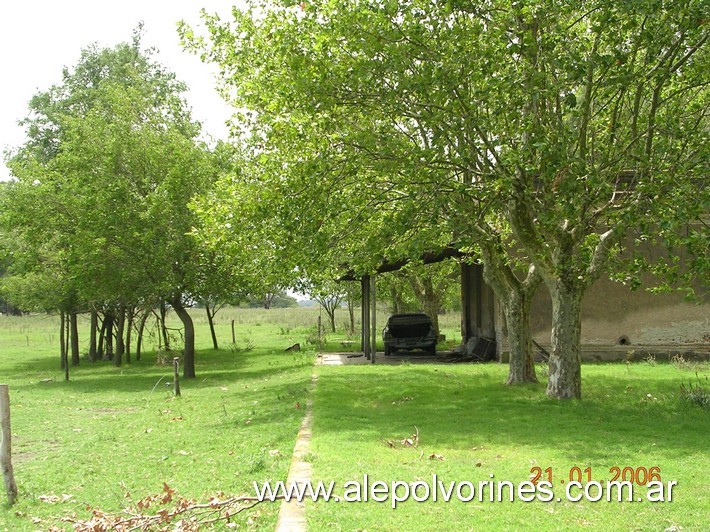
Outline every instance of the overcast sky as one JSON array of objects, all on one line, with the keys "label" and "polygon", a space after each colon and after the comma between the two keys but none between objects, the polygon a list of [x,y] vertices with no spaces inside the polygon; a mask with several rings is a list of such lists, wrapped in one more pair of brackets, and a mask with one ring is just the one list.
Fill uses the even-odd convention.
[{"label": "overcast sky", "polygon": [[[123,0],[119,3],[94,0],[0,0],[0,69],[2,81],[0,87],[0,153],[24,143],[24,131],[16,123],[27,115],[27,105],[33,94],[61,81],[62,67],[74,67],[78,61],[82,49],[96,42],[101,46],[112,47],[120,42],[130,41],[133,29],[142,21],[144,25],[143,45],[157,47],[159,51],[155,59],[173,71],[191,89],[186,98],[193,109],[193,117],[202,122],[204,130],[215,138],[225,138],[227,130],[224,124],[230,115],[230,109],[215,92],[214,67],[201,63],[197,57],[182,51],[176,29],[176,22],[182,19],[199,27],[201,8],[228,17],[235,2],[231,0],[171,0],[167,1],[145,0]],[[0,180],[8,180],[9,174],[2,156],[0,160]]]}]

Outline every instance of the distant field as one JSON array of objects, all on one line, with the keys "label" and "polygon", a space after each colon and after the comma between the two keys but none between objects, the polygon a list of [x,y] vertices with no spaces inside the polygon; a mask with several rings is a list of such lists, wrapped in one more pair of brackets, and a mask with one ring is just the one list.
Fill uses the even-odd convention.
[{"label": "distant field", "polygon": [[[709,497],[707,437],[710,432],[710,411],[681,400],[681,386],[708,386],[710,365],[680,362],[584,365],[583,372],[584,401],[559,402],[545,398],[543,384],[511,388],[503,386],[507,367],[494,363],[488,364],[315,367],[318,308],[288,309],[225,309],[217,315],[217,330],[222,349],[213,351],[203,310],[192,309],[197,328],[197,379],[181,382],[183,397],[173,398],[171,367],[156,364],[155,340],[147,335],[143,360],[117,369],[108,362],[89,363],[86,359],[71,369],[71,381],[65,383],[59,367],[57,317],[0,317],[0,381],[10,384],[15,474],[20,493],[17,505],[0,507],[0,531],[72,529],[71,518],[88,518],[87,506],[117,513],[131,501],[162,491],[165,483],[180,495],[204,502],[220,491],[228,495],[253,494],[252,481],[283,480],[287,474],[294,442],[308,396],[314,400],[313,439],[308,459],[313,465],[315,479],[342,483],[368,475],[372,480],[416,482],[437,476],[444,481],[508,480],[518,483],[528,479],[533,468],[551,469],[555,482],[569,478],[570,470],[591,468],[595,480],[609,480],[612,467],[640,470],[658,466],[663,481],[678,481],[673,503],[539,502],[405,502],[393,510],[388,503],[306,503],[310,530],[501,530],[542,529],[706,530]],[[279,503],[263,503],[236,521],[242,529],[272,530],[276,521]],[[357,340],[345,334],[346,311],[338,312],[338,333],[326,333],[326,350],[356,349]],[[458,314],[442,316],[442,328],[452,345],[458,342]],[[82,351],[86,351],[86,320],[82,321]],[[284,352],[293,343],[301,343],[301,352]],[[231,341],[231,320],[235,321],[236,344]],[[311,387],[311,374],[319,375],[315,391]],[[546,367],[538,367],[542,381]],[[179,326],[171,315],[171,328]]]}]

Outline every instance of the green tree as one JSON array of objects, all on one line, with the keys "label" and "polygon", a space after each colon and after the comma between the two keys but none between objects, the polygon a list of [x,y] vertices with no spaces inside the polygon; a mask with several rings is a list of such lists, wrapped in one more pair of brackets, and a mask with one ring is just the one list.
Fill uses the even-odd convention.
[{"label": "green tree", "polygon": [[[516,238],[526,249],[550,293],[553,305],[552,349],[547,394],[561,398],[581,398],[580,344],[581,334],[580,304],[586,289],[608,269],[610,257],[622,249],[632,231],[651,219],[662,225],[669,217],[663,214],[670,198],[685,203],[697,201],[677,192],[695,190],[702,196],[708,193],[696,185],[708,168],[707,78],[708,54],[707,4],[691,1],[650,4],[584,3],[570,7],[555,4],[511,5],[507,27],[498,30],[514,43],[512,50],[498,52],[494,71],[506,80],[507,92],[491,106],[495,112],[507,108],[508,121],[496,124],[499,164],[495,165],[499,179],[511,192],[504,208]],[[489,88],[502,90],[498,76],[485,78]],[[493,128],[486,138],[492,139]]]},{"label": "green tree", "polygon": [[399,271],[381,276],[378,280],[379,290],[389,296],[391,309],[393,314],[418,311],[427,314],[432,320],[437,336],[440,332],[438,317],[446,308],[450,308],[452,300],[460,297],[459,284],[460,276],[458,266],[454,261],[449,260],[441,263],[425,265],[410,263]]},{"label": "green tree", "polygon": [[[417,256],[455,242],[465,249],[484,248],[493,257],[509,236],[500,217],[491,212],[497,194],[483,200],[481,186],[473,177],[481,174],[469,166],[479,154],[466,136],[461,116],[446,116],[445,103],[452,103],[449,71],[436,74],[448,85],[437,88],[431,68],[408,68],[412,61],[422,63],[423,51],[411,47],[434,46],[434,40],[401,38],[403,29],[392,25],[389,16],[396,18],[396,4],[389,5],[391,13],[364,5],[335,7],[322,4],[281,9],[253,4],[250,12],[236,13],[234,26],[206,16],[214,44],[207,55],[225,68],[225,85],[236,88],[235,97],[240,109],[253,109],[237,116],[245,133],[251,130],[253,175],[269,182],[270,202],[278,203],[293,262],[317,275],[340,276],[344,264],[360,273],[371,273],[384,261]],[[510,383],[535,380],[528,313],[523,313],[538,277],[522,282],[515,274],[516,262],[504,256],[486,274],[499,280],[494,285],[505,305],[510,327],[511,369]],[[407,91],[398,92],[396,76],[422,73],[425,79],[407,82]],[[373,48],[352,53],[342,45],[351,41]],[[233,183],[222,183],[224,201],[229,202]],[[368,24],[378,31],[389,23],[391,35],[375,36]],[[183,27],[183,37],[199,42],[189,28]],[[440,133],[447,127],[464,132],[451,135]],[[416,88],[424,91],[424,102],[417,101]],[[446,22],[432,20],[433,25],[446,26]],[[453,51],[440,50],[442,58]],[[454,44],[460,36],[450,36]],[[466,34],[466,27],[455,31]]]},{"label": "green tree", "polygon": [[[292,229],[286,224],[281,224],[283,206],[273,201],[274,191],[265,187],[256,177],[259,173],[238,150],[233,150],[229,167],[223,167],[216,184],[193,200],[191,208],[197,219],[191,232],[206,254],[219,264],[223,272],[227,272],[231,289],[252,306],[263,307],[297,305],[296,301],[285,294],[284,290],[290,287],[303,288],[304,274],[298,270],[289,245]],[[231,304],[238,303],[232,298],[227,298]]]},{"label": "green tree", "polygon": [[[30,102],[30,115],[25,121],[28,140],[8,161],[17,182],[8,190],[11,205],[10,226],[46,250],[54,260],[62,259],[60,269],[81,301],[108,304],[115,308],[120,333],[124,332],[126,310],[167,299],[185,326],[184,376],[194,377],[194,327],[183,303],[196,292],[200,265],[197,243],[189,234],[195,222],[188,203],[208,186],[215,172],[212,156],[198,139],[199,125],[193,122],[182,95],[186,87],[141,49],[139,30],[132,41],[108,49],[86,48],[75,68],[64,70],[62,83],[36,95]],[[124,343],[121,333],[114,361],[120,365]],[[27,272],[46,272],[45,263],[37,262]]]},{"label": "green tree", "polygon": [[[585,290],[609,268],[610,259],[623,249],[631,232],[649,217],[661,224],[669,218],[670,202],[694,203],[697,195],[707,198],[708,191],[693,181],[705,177],[708,156],[707,45],[708,4],[694,0],[662,2],[567,2],[495,0],[484,4],[414,0],[405,2],[311,3],[294,5],[253,2],[230,23],[206,16],[210,39],[203,53],[222,67],[226,89],[233,88],[243,127],[253,133],[253,150],[265,177],[292,204],[306,185],[314,210],[288,218],[314,241],[318,265],[340,253],[367,271],[383,254],[418,256],[417,250],[453,242],[480,255],[486,277],[502,303],[511,337],[511,382],[534,379],[529,321],[529,299],[543,281],[553,300],[552,348],[547,394],[562,399],[581,397],[580,307]],[[328,253],[329,235],[339,235],[338,252]],[[690,217],[705,214],[696,209],[676,208]]]},{"label": "green tree", "polygon": [[459,271],[455,262],[447,261],[433,265],[416,268],[411,267],[406,269],[411,287],[418,300],[421,310],[431,317],[438,338],[440,333],[438,315],[444,311],[444,307],[451,294],[454,280],[460,280]]},{"label": "green tree", "polygon": [[313,287],[310,291],[312,297],[321,307],[326,313],[328,317],[331,331],[335,334],[336,330],[335,313],[338,308],[340,308],[347,295],[344,286],[340,283],[333,281],[321,283]]}]

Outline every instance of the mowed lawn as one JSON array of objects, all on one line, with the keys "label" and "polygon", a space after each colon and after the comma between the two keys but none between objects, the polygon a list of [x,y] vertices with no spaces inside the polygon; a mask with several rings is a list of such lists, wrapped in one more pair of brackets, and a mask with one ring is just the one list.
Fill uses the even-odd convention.
[{"label": "mowed lawn", "polygon": [[[681,383],[709,384],[710,367],[706,364],[655,364],[651,362],[583,366],[583,401],[562,402],[546,398],[543,384],[510,388],[502,385],[508,368],[498,364],[317,367],[318,384],[314,394],[313,438],[310,458],[316,479],[337,481],[335,492],[342,496],[344,483],[369,477],[370,486],[375,481],[433,482],[433,474],[448,488],[451,482],[511,481],[516,484],[527,480],[540,468],[543,481],[551,473],[556,502],[490,502],[489,493],[470,502],[438,502],[402,502],[393,510],[392,502],[316,503],[308,506],[308,521],[313,530],[550,530],[707,530],[710,519],[710,411],[678,399]],[[616,467],[636,470],[658,467],[662,481],[676,481],[672,502],[565,502],[564,483],[589,468],[593,481],[613,480]],[[462,489],[463,498],[471,497],[469,488]],[[645,488],[638,488],[635,497],[645,495]],[[581,494],[581,490],[572,490],[573,497]]]},{"label": "mowed lawn", "polygon": [[[458,364],[381,366],[314,366],[316,309],[224,310],[217,318],[221,350],[213,351],[203,314],[193,310],[198,332],[197,379],[181,382],[182,398],[172,397],[172,368],[156,364],[155,341],[148,337],[143,360],[117,369],[107,362],[92,364],[84,359],[67,384],[58,366],[58,320],[54,317],[0,317],[0,381],[10,384],[15,474],[20,493],[16,506],[0,508],[0,530],[46,530],[54,526],[70,530],[73,523],[62,518],[88,518],[90,507],[116,513],[133,501],[162,491],[166,482],[178,495],[204,502],[220,491],[228,495],[253,494],[252,481],[285,480],[308,396],[313,398],[313,437],[307,459],[313,464],[314,480],[334,481],[340,494],[344,483],[368,475],[371,481],[429,481],[435,473],[441,482],[508,480],[517,483],[529,479],[532,468],[551,469],[556,496],[564,496],[562,485],[574,467],[590,468],[594,480],[611,480],[613,467],[638,469],[658,467],[663,481],[677,481],[672,503],[562,502],[401,502],[394,510],[389,502],[309,502],[306,506],[310,530],[549,530],[706,530],[710,499],[708,437],[710,433],[710,411],[680,400],[681,384],[708,385],[708,364],[639,362],[631,364],[587,365],[583,368],[584,401],[560,402],[545,398],[543,384],[512,388],[503,385],[507,367],[497,364]],[[279,503],[264,503],[235,521],[241,529],[274,530]],[[328,348],[340,348],[345,334],[328,335]],[[455,316],[445,323],[447,337],[454,337]],[[297,341],[303,348],[298,353],[283,350]],[[231,346],[231,320],[235,320],[236,344]],[[311,374],[319,376],[315,389],[311,388]]]},{"label": "mowed lawn", "polygon": [[[64,382],[59,366],[57,317],[0,317],[0,382],[10,384],[14,470],[20,498],[13,508],[6,507],[4,489],[0,501],[0,530],[47,530],[53,526],[70,529],[72,524],[61,520],[65,517],[89,518],[88,506],[113,513],[146,496],[163,492],[165,482],[181,496],[204,502],[221,491],[228,495],[253,494],[252,480],[285,479],[310,385],[315,347],[291,354],[282,349],[303,339],[307,332],[303,325],[317,319],[296,308],[291,311],[274,309],[273,314],[244,310],[221,316],[219,334],[226,349],[214,352],[201,312],[193,312],[198,326],[197,380],[181,381],[182,398],[173,398],[172,366],[157,365],[155,352],[144,353],[143,360],[117,369],[108,362],[91,363],[83,358],[79,367],[71,368],[70,382]],[[274,529],[279,505],[264,503],[249,513],[250,528]],[[235,319],[237,349],[231,349],[231,319]],[[283,327],[265,321],[279,316]],[[147,348],[151,350],[154,339],[147,338]]]}]

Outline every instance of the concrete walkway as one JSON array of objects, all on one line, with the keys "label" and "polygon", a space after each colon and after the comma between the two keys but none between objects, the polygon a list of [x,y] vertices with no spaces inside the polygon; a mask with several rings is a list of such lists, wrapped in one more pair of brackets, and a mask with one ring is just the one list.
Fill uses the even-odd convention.
[{"label": "concrete walkway", "polygon": [[[312,401],[309,397],[306,403],[306,411],[296,441],[286,484],[295,484],[302,486],[311,479],[312,469],[311,464],[304,459],[309,449],[311,437],[312,413]],[[300,532],[306,530],[305,503],[294,500],[288,501],[282,501],[276,527],[276,532]],[[317,384],[317,376],[312,374],[311,387],[311,393]]]},{"label": "concrete walkway", "polygon": [[[423,353],[416,352],[412,354],[407,353],[401,354],[396,353],[390,356],[385,357],[383,352],[377,352],[375,360],[375,364],[395,365],[405,363],[414,364],[423,363],[428,364],[444,362],[443,356],[433,356]],[[373,363],[364,355],[359,353],[323,353],[317,355],[316,365],[364,365]]]}]

